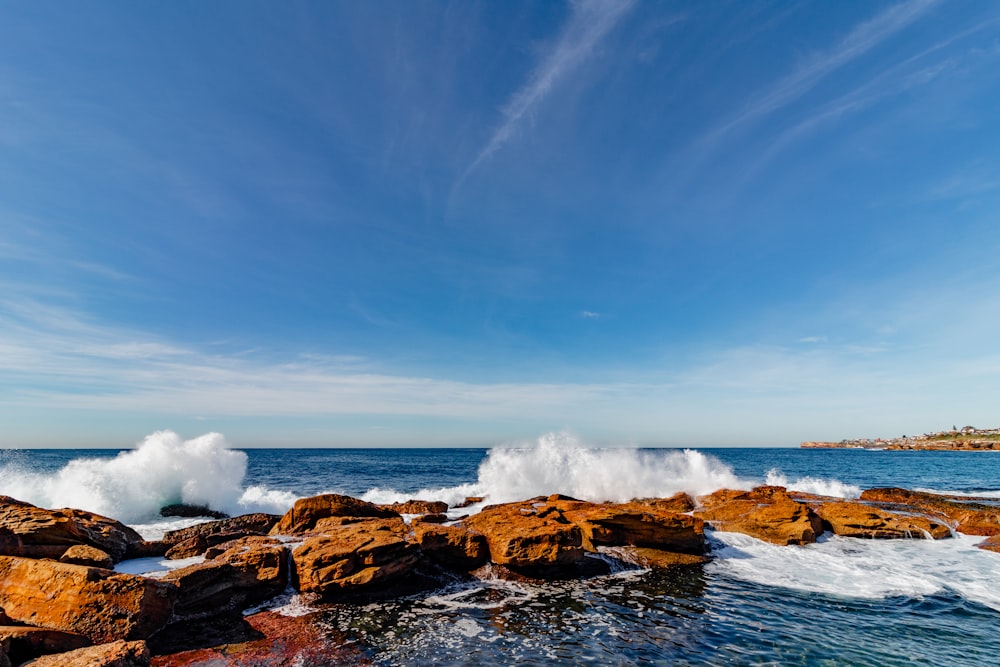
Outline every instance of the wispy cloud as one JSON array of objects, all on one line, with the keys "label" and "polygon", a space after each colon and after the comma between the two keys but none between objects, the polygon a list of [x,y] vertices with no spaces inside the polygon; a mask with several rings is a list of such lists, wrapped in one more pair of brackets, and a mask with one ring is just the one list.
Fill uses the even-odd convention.
[{"label": "wispy cloud", "polygon": [[979,23],[971,28],[957,33],[891,66],[881,69],[878,74],[851,90],[815,108],[800,121],[788,127],[769,141],[767,146],[747,168],[743,180],[749,180],[777,155],[802,138],[829,124],[873,106],[888,98],[901,95],[914,89],[934,83],[973,60],[986,58],[995,59],[1000,53],[997,49],[990,50],[972,49],[963,54],[949,57],[933,62],[926,62],[932,57],[959,41],[996,24],[997,20]]},{"label": "wispy cloud", "polygon": [[580,313],[580,316],[586,319],[597,319],[602,317],[601,313],[593,311],[585,310]]},{"label": "wispy cloud", "polygon": [[890,7],[869,20],[857,25],[834,47],[807,60],[795,70],[751,99],[739,113],[717,128],[709,135],[708,142],[715,142],[735,130],[770,114],[790,104],[811,90],[828,75],[858,58],[904,29],[925,15],[940,0],[911,0]]},{"label": "wispy cloud", "polygon": [[561,31],[553,47],[540,61],[532,71],[526,83],[512,95],[503,111],[503,120],[492,134],[489,140],[466,170],[466,175],[474,170],[511,140],[522,124],[543,102],[559,81],[581,66],[634,4],[633,0],[612,1],[602,0],[578,0],[571,5],[571,15]]}]

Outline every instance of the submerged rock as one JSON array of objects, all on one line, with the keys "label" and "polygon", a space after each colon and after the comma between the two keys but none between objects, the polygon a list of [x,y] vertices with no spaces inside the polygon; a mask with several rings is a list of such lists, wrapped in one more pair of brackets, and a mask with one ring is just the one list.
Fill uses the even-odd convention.
[{"label": "submerged rock", "polygon": [[204,505],[195,505],[180,503],[165,506],[160,509],[160,515],[164,517],[178,517],[187,518],[208,517],[214,519],[224,519],[230,517],[226,513],[214,510]]},{"label": "submerged rock", "polygon": [[0,604],[7,616],[17,622],[40,627],[79,633],[98,643],[121,639],[144,639],[165,625],[170,618],[178,591],[173,584],[133,575],[117,573],[109,570],[55,562],[4,556],[0,558]]},{"label": "submerged rock", "polygon": [[1000,553],[1000,535],[996,535],[986,539],[978,545],[978,548],[995,552]]},{"label": "submerged rock", "polygon": [[365,664],[369,661],[359,648],[347,645],[346,640],[328,629],[321,630],[313,616],[286,616],[272,612],[261,612],[238,620],[239,636],[223,636],[219,639],[202,641],[200,647],[165,651],[169,654],[155,656],[152,660],[153,667],[256,667],[301,665],[312,666]]},{"label": "submerged rock", "polygon": [[813,543],[823,531],[822,521],[808,505],[793,500],[783,487],[764,486],[748,491],[721,490],[698,499],[702,507],[694,512],[694,516],[702,518],[719,530],[746,534],[765,541],[781,545],[799,545]]}]

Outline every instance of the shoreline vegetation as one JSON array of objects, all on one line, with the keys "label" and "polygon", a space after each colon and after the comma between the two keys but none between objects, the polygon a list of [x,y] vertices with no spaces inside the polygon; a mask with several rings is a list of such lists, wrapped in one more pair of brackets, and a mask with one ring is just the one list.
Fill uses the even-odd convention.
[{"label": "shoreline vegetation", "polygon": [[[797,492],[778,486],[762,486],[749,490],[723,489],[707,495],[635,499],[625,503],[596,503],[555,495],[483,507],[477,512],[455,517],[455,510],[484,501],[476,497],[451,508],[444,502],[424,501],[378,505],[347,496],[328,494],[298,500],[285,515],[255,514],[214,520],[166,533],[161,541],[149,541],[114,519],[75,509],[46,509],[0,495],[0,666],[175,667],[205,664],[353,664],[357,647],[317,628],[310,621],[319,612],[309,606],[325,602],[356,604],[434,589],[446,582],[504,579],[526,582],[599,576],[618,568],[697,568],[714,558],[706,529],[741,533],[786,548],[813,543],[824,533],[859,539],[950,539],[956,532],[986,537],[980,548],[1000,552],[1000,506],[978,499],[890,488],[866,489],[856,501]],[[152,558],[161,570],[137,575],[114,569],[117,563],[137,558]],[[301,608],[294,615],[280,612],[289,602]]]},{"label": "shoreline vegetation", "polygon": [[912,436],[903,435],[897,438],[847,439],[837,442],[807,441],[801,443],[800,448],[811,448],[824,449],[828,448],[890,450],[957,451],[1000,451],[1000,428],[979,429],[969,425],[959,429],[954,427],[949,431],[943,431]]}]

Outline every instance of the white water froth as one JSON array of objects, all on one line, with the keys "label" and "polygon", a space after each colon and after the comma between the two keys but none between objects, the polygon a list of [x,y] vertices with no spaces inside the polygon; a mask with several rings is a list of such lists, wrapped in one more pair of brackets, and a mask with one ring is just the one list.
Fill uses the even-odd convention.
[{"label": "white water froth", "polygon": [[282,513],[288,509],[297,497],[292,494],[257,486],[244,489],[242,485],[247,469],[247,454],[231,449],[222,434],[211,433],[185,441],[172,431],[160,431],[147,436],[135,449],[122,452],[112,458],[82,458],[73,460],[54,473],[44,474],[24,470],[14,464],[0,466],[0,493],[48,508],[71,507],[91,511],[129,523],[147,522],[157,516],[161,507],[176,503],[201,505],[232,514],[262,511]]},{"label": "white water froth", "polygon": [[730,467],[715,458],[693,450],[673,450],[645,451],[624,448],[598,449],[584,447],[576,438],[564,433],[551,433],[541,437],[532,448],[500,448],[491,450],[479,469],[478,493],[494,503],[517,501],[536,496],[560,493],[580,499],[598,502],[608,501],[623,502],[640,497],[667,497],[681,491],[701,495],[723,488],[749,488],[751,483],[736,476]]},{"label": "white water froth", "polygon": [[862,490],[859,486],[844,483],[835,479],[824,479],[807,476],[791,481],[777,468],[773,468],[766,473],[765,483],[768,485],[785,487],[789,490],[818,495],[851,499],[860,497]]},{"label": "white water froth", "polygon": [[828,536],[818,543],[804,546],[777,546],[737,533],[714,532],[712,536],[714,560],[707,568],[763,585],[855,598],[878,599],[896,596],[920,597],[944,591],[952,591],[967,599],[1000,611],[1000,590],[994,585],[1000,560],[996,554],[976,548],[983,538],[959,534],[946,540],[873,540]]}]

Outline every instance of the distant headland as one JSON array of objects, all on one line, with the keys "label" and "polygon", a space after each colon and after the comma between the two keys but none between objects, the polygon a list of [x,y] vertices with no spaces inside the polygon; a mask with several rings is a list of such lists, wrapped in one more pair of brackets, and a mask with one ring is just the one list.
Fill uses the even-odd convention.
[{"label": "distant headland", "polygon": [[951,430],[912,436],[905,435],[895,438],[888,438],[843,440],[839,442],[815,442],[809,441],[800,443],[802,448],[840,448],[863,449],[907,450],[1000,450],[1000,428],[979,429],[969,425],[959,429],[954,426]]}]

